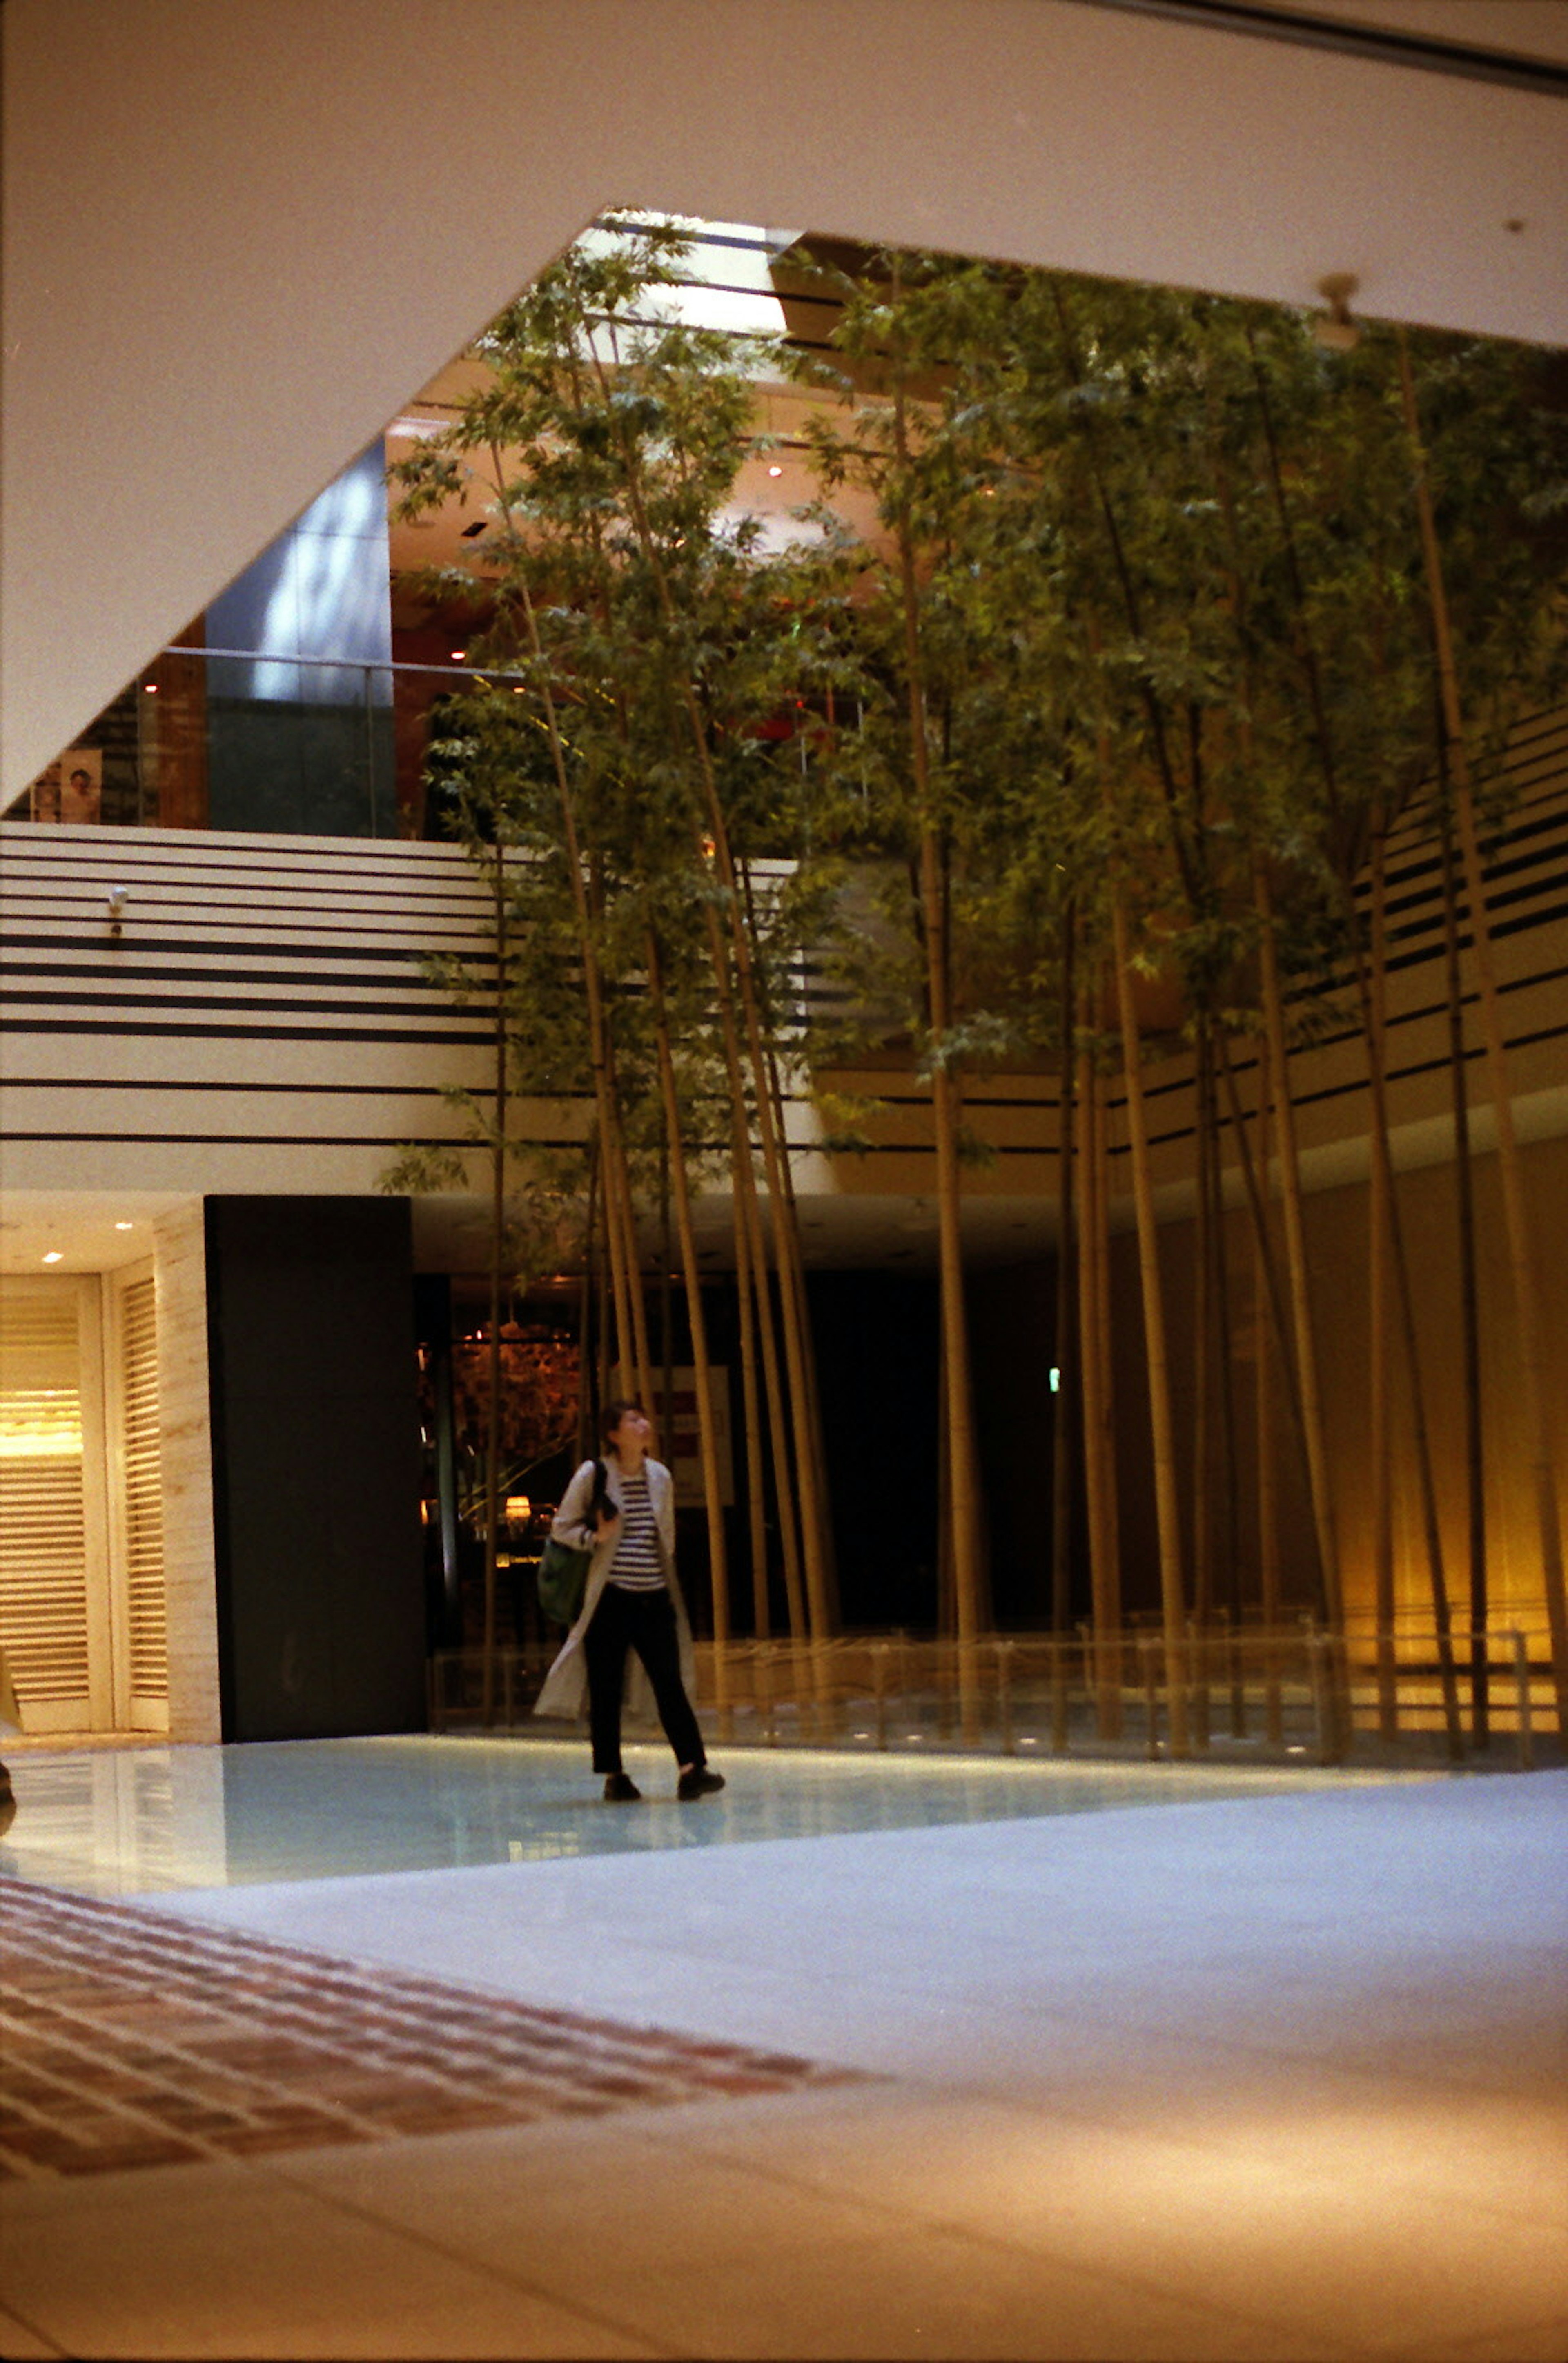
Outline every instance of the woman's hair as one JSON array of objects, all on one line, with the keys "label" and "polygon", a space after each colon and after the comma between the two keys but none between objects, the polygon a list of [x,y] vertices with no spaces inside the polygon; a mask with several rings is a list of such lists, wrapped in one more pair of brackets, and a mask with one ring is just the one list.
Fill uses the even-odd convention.
[{"label": "woman's hair", "polygon": [[615,1400],[606,1404],[600,1413],[599,1430],[601,1441],[607,1447],[613,1447],[617,1432],[624,1415],[630,1411],[641,1412],[644,1406],[635,1398]]}]

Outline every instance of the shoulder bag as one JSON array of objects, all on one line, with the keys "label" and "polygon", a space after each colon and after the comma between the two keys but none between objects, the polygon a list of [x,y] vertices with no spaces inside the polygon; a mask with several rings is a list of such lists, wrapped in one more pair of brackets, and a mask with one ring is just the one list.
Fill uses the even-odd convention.
[{"label": "shoulder bag", "polygon": [[[552,1622],[571,1627],[581,1612],[594,1548],[580,1549],[562,1543],[551,1536],[545,1542],[538,1570],[538,1595],[541,1613]],[[595,1520],[601,1508],[613,1511],[606,1493],[606,1473],[603,1460],[595,1459],[593,1489],[589,1506],[590,1521]]]}]

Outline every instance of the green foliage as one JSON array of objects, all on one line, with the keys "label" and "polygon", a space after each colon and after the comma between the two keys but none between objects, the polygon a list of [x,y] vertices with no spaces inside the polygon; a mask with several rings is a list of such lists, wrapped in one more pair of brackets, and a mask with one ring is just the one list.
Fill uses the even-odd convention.
[{"label": "green foliage", "polygon": [[[1088,1009],[1098,1009],[1113,883],[1130,911],[1140,973],[1180,991],[1187,1026],[1251,1027],[1256,1016],[1257,880],[1266,881],[1302,1037],[1337,1019],[1355,880],[1372,842],[1439,769],[1429,613],[1394,333],[1372,327],[1351,355],[1324,351],[1305,316],[1280,308],[931,255],[873,253],[855,273],[818,271],[843,307],[829,353],[795,365],[831,402],[812,428],[817,544],[772,553],[736,501],[738,471],[756,449],[753,351],[659,313],[685,249],[673,226],[572,248],[479,340],[486,377],[454,420],[394,471],[407,517],[459,494],[486,509],[491,621],[469,643],[475,680],[447,703],[430,760],[459,834],[489,878],[503,861],[509,1082],[522,1098],[574,1110],[590,1086],[584,959],[606,981],[618,1099],[639,1187],[654,1190],[664,1146],[643,976],[651,933],[662,948],[687,1145],[727,1142],[729,1091],[716,1034],[708,923],[728,892],[701,847],[706,823],[694,711],[737,860],[786,865],[746,912],[773,1043],[833,1067],[905,1045],[924,1073],[1071,1056],[1095,1038],[1062,1020],[1062,964],[1070,935]],[[1510,721],[1563,688],[1568,425],[1547,356],[1426,333],[1411,338],[1476,759],[1493,781]],[[930,1027],[917,855],[926,831],[940,842],[950,960],[948,1027]],[[584,1193],[584,1148],[518,1151],[520,1184],[556,1222]],[[913,764],[901,540],[911,548],[927,734],[922,785]],[[824,989],[808,1034],[799,1031],[797,948],[812,943]],[[829,1140],[860,1144],[873,1108],[822,1097]],[[487,1004],[494,974],[450,962],[429,975],[458,998]],[[862,544],[834,516],[851,488],[873,496],[880,529]],[[585,937],[569,867],[568,820],[579,842],[590,907]]]}]

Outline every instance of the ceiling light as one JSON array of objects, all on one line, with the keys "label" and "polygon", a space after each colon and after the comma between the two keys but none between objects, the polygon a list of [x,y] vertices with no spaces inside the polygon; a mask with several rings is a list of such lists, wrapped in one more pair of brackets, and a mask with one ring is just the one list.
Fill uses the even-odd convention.
[{"label": "ceiling light", "polygon": [[42,1261],[48,1265],[52,1265],[63,1259],[63,1252],[59,1250],[50,1250],[43,1255]]},{"label": "ceiling light", "polygon": [[158,684],[150,682],[144,684],[144,693],[152,694],[157,693]]},{"label": "ceiling light", "polygon": [[462,649],[458,649],[450,651],[450,656],[453,661],[464,661],[466,657],[466,650]]},{"label": "ceiling light", "polygon": [[131,1230],[134,1226],[130,1221],[117,1221],[114,1226],[116,1230],[124,1232]]},{"label": "ceiling light", "polygon": [[784,471],[780,464],[775,463],[769,466],[767,472],[771,478],[780,478]]}]

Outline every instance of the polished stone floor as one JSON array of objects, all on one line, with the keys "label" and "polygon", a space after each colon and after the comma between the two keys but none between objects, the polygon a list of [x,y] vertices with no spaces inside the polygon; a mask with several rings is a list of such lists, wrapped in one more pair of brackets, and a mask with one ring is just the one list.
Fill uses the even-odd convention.
[{"label": "polished stone floor", "polygon": [[[67,1830],[67,1759],[50,1758],[0,1858],[39,1892],[139,1896],[126,1918],[211,1946],[294,1949],[302,2003],[317,1983],[418,1991],[440,2056],[514,2010],[654,2041],[675,2083],[708,2046],[798,2064],[762,2090],[672,2091],[661,2103],[87,2173],[37,2173],[0,2188],[0,2351],[7,2356],[1326,2357],[1563,2363],[1568,2325],[1568,1774],[1391,1781],[1173,1781],[1077,1810],[996,1802],[1027,1769],[923,1765],[906,1792],[879,1767],[835,1826],[816,1767],[759,1756],[728,1758],[728,1829],[661,1803],[629,1810],[615,1847],[528,1846],[531,1835],[617,1824],[570,1760],[473,1747],[455,1780],[512,1784],[495,1814],[441,1806],[447,1848],[407,1868],[371,1867],[397,1791],[351,1772],[384,1750],[291,1750],[266,1842],[207,1803],[206,1853],[167,1803],[186,1752],[149,1750]],[[335,2072],[360,2074],[376,2015],[365,2004],[339,2017]],[[408,1817],[431,1816],[426,1770],[402,1789]],[[531,1779],[540,1820],[518,1820]]]},{"label": "polished stone floor", "polygon": [[19,1817],[0,1851],[0,1869],[81,1892],[111,1894],[548,1859],[1082,1813],[1343,1785],[1347,1776],[1198,1765],[1110,1765],[1061,1760],[756,1751],[730,1755],[731,1785],[695,1812],[675,1803],[670,1753],[662,1747],[631,1747],[626,1758],[645,1795],[638,1809],[606,1807],[582,1742],[464,1737],[384,1737],[209,1747],[27,1750],[12,1758]]}]

